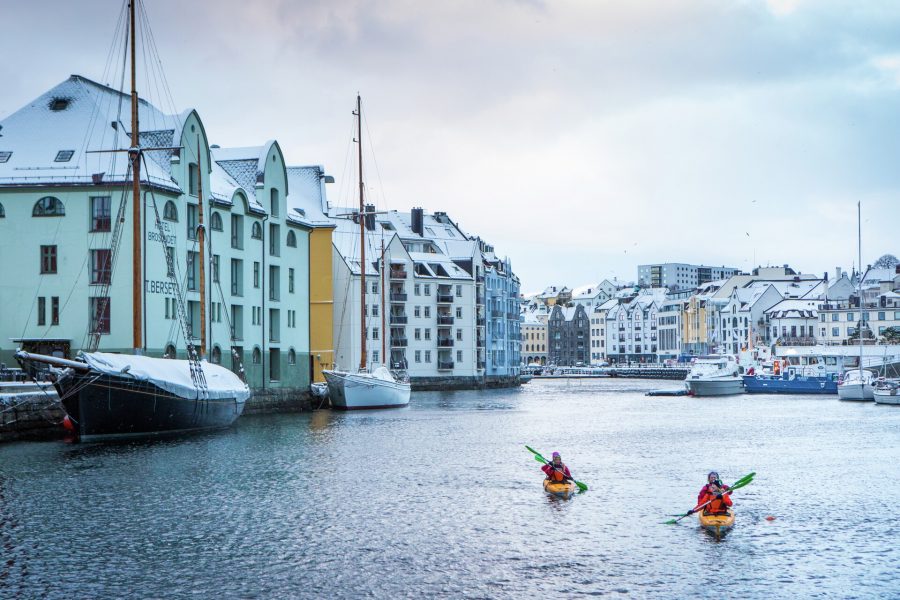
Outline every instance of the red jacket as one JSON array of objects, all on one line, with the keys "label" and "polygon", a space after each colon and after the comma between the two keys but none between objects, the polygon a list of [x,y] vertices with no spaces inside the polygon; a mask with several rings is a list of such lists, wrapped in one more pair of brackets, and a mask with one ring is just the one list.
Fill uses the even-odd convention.
[{"label": "red jacket", "polygon": [[[700,491],[697,504],[698,506],[709,501],[710,503],[704,509],[705,512],[712,513],[724,513],[733,504],[730,494],[723,494],[721,500],[717,498],[710,490],[710,485],[706,484]],[[726,485],[722,485],[719,489],[726,491],[731,488]]]},{"label": "red jacket", "polygon": [[540,468],[547,476],[547,478],[557,481],[562,481],[566,478],[571,479],[571,475],[567,466],[563,463],[560,464],[559,468],[562,472],[553,468],[552,464],[546,464]]}]

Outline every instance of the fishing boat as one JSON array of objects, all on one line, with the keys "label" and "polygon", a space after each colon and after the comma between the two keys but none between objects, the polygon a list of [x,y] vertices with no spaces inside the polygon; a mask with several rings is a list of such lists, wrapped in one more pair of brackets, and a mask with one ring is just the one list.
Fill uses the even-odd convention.
[{"label": "fishing boat", "polygon": [[738,366],[734,356],[730,355],[709,355],[700,357],[695,360],[685,381],[689,393],[694,396],[715,396],[734,395],[744,393],[743,381],[738,371]]},{"label": "fishing boat", "polygon": [[[67,415],[67,423],[79,441],[92,441],[151,436],[228,427],[241,415],[250,393],[247,384],[235,373],[205,360],[206,338],[205,230],[199,140],[197,149],[199,282],[200,302],[200,348],[195,347],[180,282],[177,277],[173,254],[165,250],[165,235],[158,209],[154,218],[161,244],[159,250],[166,258],[178,321],[187,344],[188,360],[144,356],[143,238],[142,189],[141,172],[146,153],[152,151],[182,151],[181,147],[152,147],[142,144],[139,128],[139,99],[136,87],[136,1],[128,2],[129,31],[127,47],[131,61],[131,139],[129,148],[97,151],[124,153],[128,155],[128,184],[132,208],[132,309],[133,355],[98,352],[102,332],[99,323],[108,317],[108,287],[111,281],[106,281],[90,325],[87,349],[80,352],[76,361],[48,355],[17,351],[16,357],[25,370],[52,381]],[[115,222],[113,240],[120,239],[125,218],[124,201]],[[102,270],[111,272],[115,251],[115,242]],[[156,207],[153,192],[150,188],[147,193]]]},{"label": "fishing boat", "polygon": [[553,482],[546,478],[543,482],[543,488],[547,493],[560,498],[567,499],[574,495],[576,488],[575,483],[570,481],[566,482]]},{"label": "fishing boat", "polygon": [[734,525],[735,519],[735,514],[733,509],[729,508],[725,514],[709,514],[704,511],[698,512],[698,518],[700,526],[705,530],[713,534],[718,538],[722,537],[726,533],[731,530]]},{"label": "fishing boat", "polygon": [[876,403],[881,404],[900,405],[900,380],[896,379],[881,379],[875,385],[873,391],[873,398]]},{"label": "fishing boat", "polygon": [[787,366],[782,370],[779,368],[778,372],[765,370],[760,373],[749,373],[743,376],[744,387],[747,393],[793,394],[838,394],[838,386],[839,374],[823,372],[812,367]]},{"label": "fishing boat", "polygon": [[[360,301],[360,364],[355,372],[348,369],[332,369],[322,371],[327,383],[332,407],[336,409],[345,410],[403,407],[409,404],[411,389],[410,384],[396,376],[384,365],[369,365],[367,360],[366,339],[366,331],[367,313],[365,303]],[[366,295],[366,219],[372,214],[365,204],[362,162],[361,98],[358,94],[356,108],[357,128],[359,191],[359,210],[356,216],[360,229],[360,299],[364,299]],[[384,248],[379,262],[382,276],[384,272]],[[386,348],[383,347],[381,357],[386,356]],[[382,310],[382,320],[387,312]],[[383,295],[384,286],[382,281],[381,291]],[[382,332],[385,326],[382,321]]]},{"label": "fishing boat", "polygon": [[863,401],[874,400],[874,384],[876,379],[876,375],[870,371],[865,369],[852,369],[843,374],[843,379],[837,384],[837,391],[838,395],[841,400],[848,400]]}]

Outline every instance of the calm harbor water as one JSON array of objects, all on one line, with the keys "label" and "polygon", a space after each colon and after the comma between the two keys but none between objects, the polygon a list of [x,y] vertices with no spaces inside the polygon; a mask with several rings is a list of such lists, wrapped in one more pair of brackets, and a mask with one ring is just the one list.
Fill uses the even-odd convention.
[{"label": "calm harbor water", "polygon": [[[899,597],[900,552],[900,409],[868,403],[842,403],[834,397],[745,396],[724,398],[644,397],[648,389],[677,387],[679,383],[620,380],[533,381],[519,390],[415,394],[409,409],[345,414],[328,412],[243,418],[231,430],[185,439],[123,444],[18,443],[0,446],[0,597],[436,597],[522,598],[549,595],[609,594],[628,597]],[[717,469],[727,483],[756,470],[756,481],[735,494],[737,527],[719,543],[687,518],[678,526],[661,525],[668,515],[690,509],[709,469]],[[524,443],[548,454],[556,449],[591,491],[566,502],[547,497],[541,489],[541,474]]]}]

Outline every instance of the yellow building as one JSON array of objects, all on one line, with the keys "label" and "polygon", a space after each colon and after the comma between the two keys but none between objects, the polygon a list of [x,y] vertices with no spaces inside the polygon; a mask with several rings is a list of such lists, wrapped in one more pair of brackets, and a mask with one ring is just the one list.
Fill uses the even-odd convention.
[{"label": "yellow building", "polygon": [[694,295],[690,297],[684,306],[682,314],[682,354],[704,354],[708,352],[707,324],[707,296]]}]

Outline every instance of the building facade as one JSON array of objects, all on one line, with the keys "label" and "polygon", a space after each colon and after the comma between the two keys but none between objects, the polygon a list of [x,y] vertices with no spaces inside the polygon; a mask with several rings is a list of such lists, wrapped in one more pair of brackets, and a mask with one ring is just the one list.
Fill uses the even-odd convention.
[{"label": "building facade", "polygon": [[590,323],[583,306],[563,306],[555,304],[548,320],[548,358],[549,364],[557,366],[580,366],[588,364],[589,358]]},{"label": "building facade", "polygon": [[719,267],[681,263],[660,263],[658,264],[647,264],[638,266],[638,284],[655,288],[675,288],[696,287],[710,281],[726,279],[741,272],[740,269],[723,266]]}]

